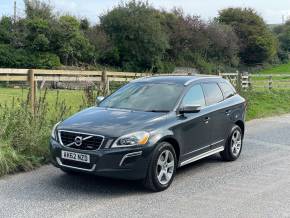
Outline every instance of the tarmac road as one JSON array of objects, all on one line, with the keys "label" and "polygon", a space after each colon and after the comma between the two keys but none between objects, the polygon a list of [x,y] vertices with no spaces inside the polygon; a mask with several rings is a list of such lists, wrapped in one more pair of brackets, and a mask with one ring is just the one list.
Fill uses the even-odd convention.
[{"label": "tarmac road", "polygon": [[0,179],[0,217],[121,217],[251,217],[290,217],[290,115],[251,121],[247,123],[247,130],[242,154],[239,160],[232,162],[223,162],[218,155],[202,160],[179,169],[172,185],[168,190],[160,193],[151,193],[143,189],[141,183],[109,179],[92,176],[69,176],[49,165],[32,172],[8,176]]}]

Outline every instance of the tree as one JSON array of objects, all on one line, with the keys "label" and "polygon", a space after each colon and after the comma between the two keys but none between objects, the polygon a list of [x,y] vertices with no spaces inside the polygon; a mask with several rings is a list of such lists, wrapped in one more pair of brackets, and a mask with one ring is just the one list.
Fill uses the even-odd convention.
[{"label": "tree", "polygon": [[225,64],[231,66],[237,66],[239,63],[239,59],[238,55],[239,51],[239,47],[238,44],[239,40],[237,36],[233,30],[231,26],[226,25],[213,22],[208,25],[207,29],[207,33],[209,40],[208,58],[216,62],[224,63]]},{"label": "tree", "polygon": [[80,22],[75,18],[69,15],[60,17],[59,22],[55,24],[53,29],[54,33],[54,47],[60,57],[62,61],[65,65],[77,65],[81,64],[85,62],[90,63],[94,62],[94,49],[87,38],[85,37],[84,33],[80,31]]},{"label": "tree", "polygon": [[267,27],[264,21],[257,13],[257,12],[250,8],[228,8],[220,11],[217,20],[221,23],[226,24],[232,26],[232,27],[239,38],[240,44],[240,52],[239,52],[242,62],[249,65],[262,63],[271,60],[277,52],[277,43],[276,39]]},{"label": "tree", "polygon": [[115,8],[107,14],[100,17],[101,26],[114,44],[116,49],[114,51],[119,53],[119,62],[113,64],[123,67],[125,70],[140,71],[149,70],[158,71],[162,64],[162,60],[166,50],[168,47],[168,42],[166,34],[163,30],[159,19],[158,19],[156,10],[146,3],[134,1],[130,1],[129,3],[119,6]]},{"label": "tree", "polygon": [[194,54],[198,53],[202,55],[207,50],[208,46],[208,39],[206,36],[206,24],[202,21],[201,21],[199,17],[195,16],[184,16],[183,12],[178,9],[174,9],[172,13],[163,12],[163,24],[167,33],[169,37],[169,41],[170,47],[168,50],[168,54],[171,59],[178,62],[183,62],[184,65],[188,61],[192,63],[193,62],[192,58],[186,60],[186,56],[190,53]]},{"label": "tree", "polygon": [[49,20],[53,18],[54,17],[53,14],[52,10],[53,10],[52,6],[49,4],[39,0],[24,0],[25,8],[25,12],[28,19],[39,18],[46,19],[44,20]]},{"label": "tree", "polygon": [[274,31],[277,35],[280,43],[281,49],[285,51],[290,52],[290,21],[288,21],[283,25],[281,25],[275,28]]},{"label": "tree", "polygon": [[114,66],[115,64],[120,62],[119,52],[117,48],[115,46],[112,41],[105,32],[99,25],[96,25],[91,28],[90,28],[85,32],[86,36],[90,42],[95,48],[95,53],[97,57],[98,62],[101,64],[106,65],[110,65]]},{"label": "tree", "polygon": [[281,62],[286,63],[289,61],[290,45],[290,20],[284,24],[276,26],[273,30],[273,31],[276,35],[279,41],[279,43],[278,58],[279,58]]},{"label": "tree", "polygon": [[32,50],[35,51],[48,51],[50,43],[49,38],[50,26],[48,21],[41,18],[36,17],[31,19],[27,19],[27,24],[26,24],[28,31],[26,38],[27,42],[27,47]]},{"label": "tree", "polygon": [[11,18],[9,17],[4,16],[0,21],[0,43],[7,43],[7,44],[11,42],[12,32],[13,26],[13,22]]}]

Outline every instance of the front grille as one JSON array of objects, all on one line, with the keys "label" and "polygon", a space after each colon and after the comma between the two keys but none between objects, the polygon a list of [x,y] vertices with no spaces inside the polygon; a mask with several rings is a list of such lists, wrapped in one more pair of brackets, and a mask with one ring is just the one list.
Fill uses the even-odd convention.
[{"label": "front grille", "polygon": [[89,134],[83,133],[74,132],[70,131],[59,131],[60,142],[65,146],[68,147],[76,149],[85,150],[95,150],[99,149],[102,144],[104,140],[104,137],[102,136]]}]

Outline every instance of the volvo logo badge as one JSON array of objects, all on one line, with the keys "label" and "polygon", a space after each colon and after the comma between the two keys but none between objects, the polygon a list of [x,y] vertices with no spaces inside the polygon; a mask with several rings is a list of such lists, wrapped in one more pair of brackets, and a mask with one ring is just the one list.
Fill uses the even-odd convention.
[{"label": "volvo logo badge", "polygon": [[79,147],[82,145],[83,138],[81,136],[77,136],[74,141],[74,144]]}]

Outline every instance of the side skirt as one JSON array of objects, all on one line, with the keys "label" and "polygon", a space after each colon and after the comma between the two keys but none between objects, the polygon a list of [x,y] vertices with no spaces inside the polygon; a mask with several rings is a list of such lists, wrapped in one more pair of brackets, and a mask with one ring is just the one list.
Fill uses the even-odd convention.
[{"label": "side skirt", "polygon": [[181,161],[180,167],[196,161],[201,159],[212,155],[220,152],[224,150],[224,146],[216,148],[212,150],[211,150],[199,155],[189,159],[182,162]]}]

